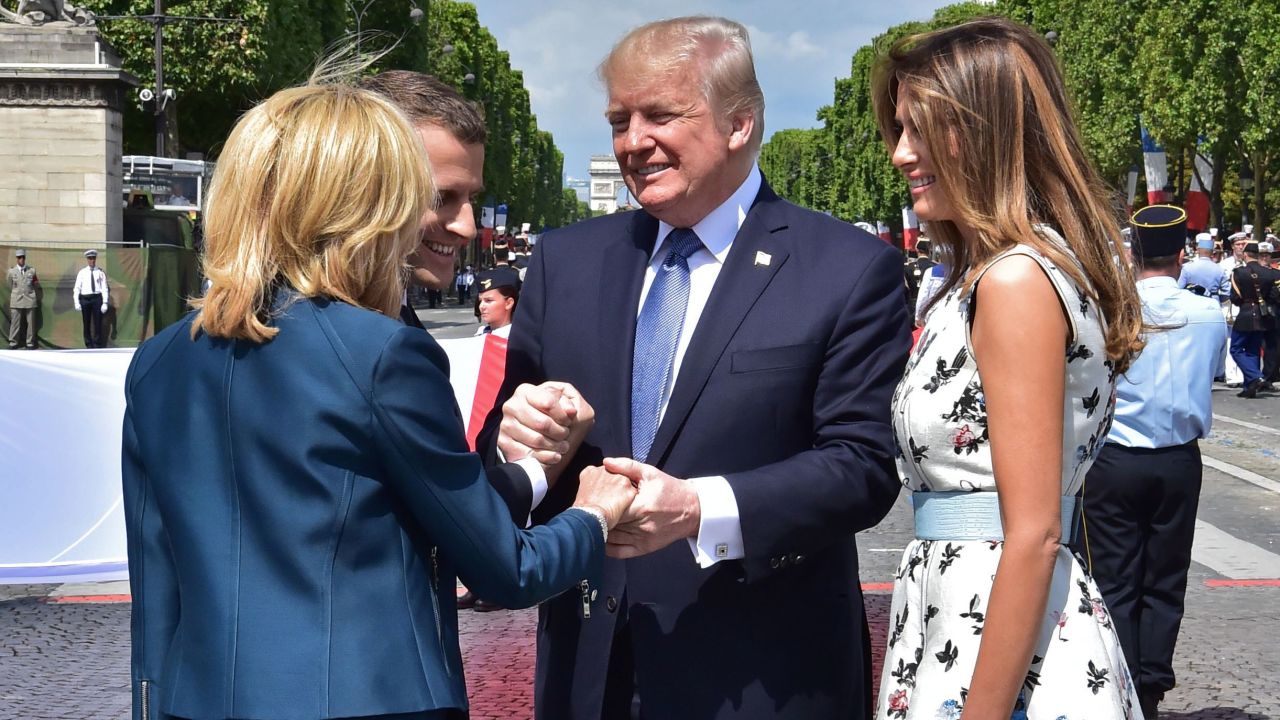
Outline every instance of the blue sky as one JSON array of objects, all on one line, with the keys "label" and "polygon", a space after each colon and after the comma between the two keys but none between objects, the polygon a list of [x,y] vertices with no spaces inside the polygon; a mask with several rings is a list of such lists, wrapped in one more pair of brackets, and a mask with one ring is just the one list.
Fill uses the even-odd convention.
[{"label": "blue sky", "polygon": [[566,176],[586,178],[590,154],[611,154],[609,128],[603,117],[604,93],[593,72],[598,63],[627,28],[653,20],[689,14],[723,15],[743,23],[750,29],[758,74],[766,97],[766,131],[817,126],[816,110],[831,102],[835,78],[847,76],[853,52],[886,29],[901,22],[929,18],[935,9],[951,3],[942,0],[842,1],[715,0],[699,2],[684,0],[649,0],[643,4],[605,3],[589,0],[475,0],[481,22],[496,36],[501,47],[510,53],[514,67],[522,71],[540,127],[553,133],[558,147],[564,152]]}]

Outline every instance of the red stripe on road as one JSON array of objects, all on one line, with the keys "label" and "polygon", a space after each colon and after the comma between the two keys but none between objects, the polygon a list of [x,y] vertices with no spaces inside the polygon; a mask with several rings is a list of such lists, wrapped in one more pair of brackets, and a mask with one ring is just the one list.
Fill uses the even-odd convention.
[{"label": "red stripe on road", "polygon": [[1280,587],[1280,579],[1247,579],[1245,580],[1206,580],[1205,585],[1212,588],[1229,587]]},{"label": "red stripe on road", "polygon": [[862,583],[861,587],[863,591],[892,591],[895,584],[888,582],[883,582],[881,583]]},{"label": "red stripe on road", "polygon": [[131,602],[131,596],[128,594],[113,594],[111,595],[60,596],[47,598],[47,602],[56,603],[127,603]]}]

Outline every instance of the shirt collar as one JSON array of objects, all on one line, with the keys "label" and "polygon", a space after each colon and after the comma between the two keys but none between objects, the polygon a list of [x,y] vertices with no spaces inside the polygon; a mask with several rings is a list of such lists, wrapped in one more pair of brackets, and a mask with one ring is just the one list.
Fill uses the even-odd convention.
[{"label": "shirt collar", "polygon": [[1142,279],[1138,281],[1137,285],[1140,290],[1159,287],[1176,287],[1178,283],[1177,279],[1164,275]]},{"label": "shirt collar", "polygon": [[[728,199],[691,228],[696,233],[706,249],[723,265],[736,235],[744,221],[761,188],[763,180],[758,166],[753,164],[747,178]],[[675,227],[665,222],[659,220],[659,228],[651,254],[651,262],[657,254],[667,236]]]}]

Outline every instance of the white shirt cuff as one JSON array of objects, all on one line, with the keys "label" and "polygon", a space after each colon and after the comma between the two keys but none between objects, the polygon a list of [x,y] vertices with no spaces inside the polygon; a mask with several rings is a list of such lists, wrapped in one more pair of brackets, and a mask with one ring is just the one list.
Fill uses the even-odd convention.
[{"label": "white shirt cuff", "polygon": [[700,505],[700,525],[697,537],[688,540],[692,552],[700,567],[706,569],[721,561],[742,559],[745,555],[738,505],[731,487],[723,476],[689,478],[698,496]]},{"label": "white shirt cuff", "polygon": [[[532,456],[528,456],[514,462],[517,466],[523,469],[530,482],[532,495],[530,510],[536,509],[545,497],[549,489],[544,469]],[[526,522],[526,528],[532,526],[531,515]]]}]

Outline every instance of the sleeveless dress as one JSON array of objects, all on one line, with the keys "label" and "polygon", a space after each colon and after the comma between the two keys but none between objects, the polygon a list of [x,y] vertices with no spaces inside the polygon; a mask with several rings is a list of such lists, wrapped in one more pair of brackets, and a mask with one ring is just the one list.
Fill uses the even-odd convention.
[{"label": "sleeveless dress", "polygon": [[[876,719],[951,719],[960,717],[975,666],[992,583],[1002,551],[1003,542],[915,540],[907,547],[895,578],[888,642]],[[899,470],[909,490],[995,492],[982,381],[969,343],[970,297],[957,286],[931,310],[893,401],[893,415]],[[1036,649],[1013,712],[1014,720],[1100,720],[1141,718],[1135,691],[1110,617],[1094,582],[1064,544],[1059,550]],[[1064,414],[1062,496],[1075,495],[1105,441],[1114,408],[1114,373],[1105,353],[1104,326],[1097,307],[1067,274],[1030,246],[1018,245],[996,258],[1017,254],[1033,257],[1049,276],[1069,319]],[[1041,235],[1065,247],[1065,243],[1051,228],[1039,227]]]}]

